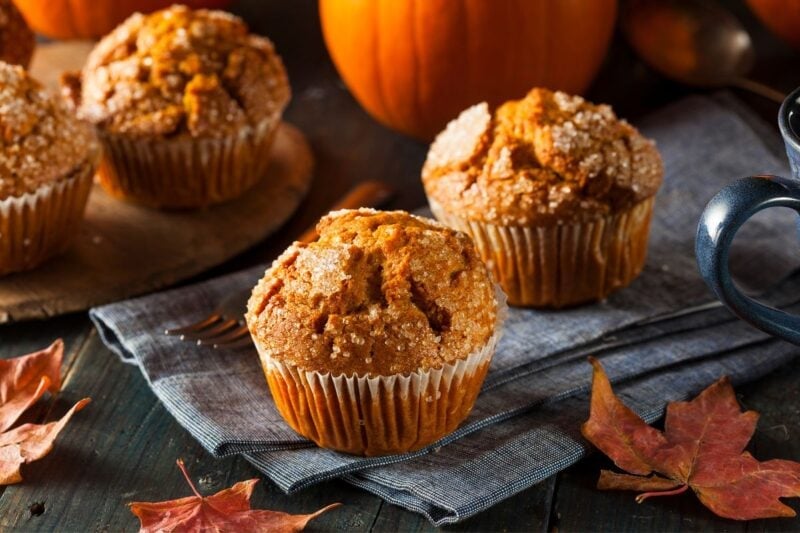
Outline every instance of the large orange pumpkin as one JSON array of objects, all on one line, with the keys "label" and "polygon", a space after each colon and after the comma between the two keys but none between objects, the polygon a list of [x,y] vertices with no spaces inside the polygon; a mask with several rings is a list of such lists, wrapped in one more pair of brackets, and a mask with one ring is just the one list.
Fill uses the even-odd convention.
[{"label": "large orange pumpkin", "polygon": [[[53,38],[63,39],[80,38],[97,38],[105,35],[131,14],[138,11],[145,13],[168,7],[177,1],[170,0],[15,0],[16,4],[34,31]],[[196,8],[222,8],[230,4],[230,0],[181,0],[180,3]]]},{"label": "large orange pumpkin", "polygon": [[617,8],[617,0],[319,0],[322,27],[328,50],[342,78],[360,104],[380,122],[405,133],[429,140],[451,119],[468,106],[484,100],[493,105],[522,96],[534,85],[580,94],[587,88],[602,63],[612,34]]},{"label": "large orange pumpkin", "polygon": [[800,2],[797,0],[747,0],[748,5],[768,28],[775,34],[794,47],[800,49]]}]

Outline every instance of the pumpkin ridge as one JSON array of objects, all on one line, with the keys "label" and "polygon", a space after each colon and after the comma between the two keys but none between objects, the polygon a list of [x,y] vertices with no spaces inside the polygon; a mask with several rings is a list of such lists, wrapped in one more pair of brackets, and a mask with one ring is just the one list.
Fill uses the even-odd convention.
[{"label": "pumpkin ridge", "polygon": [[411,70],[411,74],[414,78],[412,83],[414,92],[412,100],[413,112],[415,116],[413,120],[426,125],[429,117],[424,116],[421,110],[422,97],[421,92],[422,88],[419,79],[421,75],[421,66],[419,58],[419,49],[417,33],[419,25],[416,20],[417,8],[417,0],[410,0],[409,6],[409,10],[411,40],[412,51],[411,56],[413,64]]},{"label": "pumpkin ridge", "polygon": [[69,27],[68,32],[72,34],[81,34],[81,29],[77,28],[77,23],[75,15],[75,10],[73,4],[74,0],[67,0],[64,5],[66,13],[63,19]]},{"label": "pumpkin ridge", "polygon": [[[375,74],[378,99],[383,113],[389,123],[397,122],[398,120],[388,103],[386,91],[384,84],[384,80],[381,68],[372,69]],[[374,20],[372,26],[375,37],[375,48],[374,61],[380,64],[382,42],[381,33],[377,28],[380,28],[380,16],[381,6],[385,4],[379,0],[373,3],[374,8],[373,13]]]},{"label": "pumpkin ridge", "polygon": [[[504,3],[496,0],[413,0],[413,4],[396,0],[320,0],[320,14],[328,48],[339,72],[354,96],[378,121],[403,132],[428,141],[461,111],[484,100],[494,107],[507,100],[520,97],[532,87],[546,87],[575,94],[585,90],[596,73],[608,48],[616,17],[616,0],[594,0],[590,2],[568,2],[564,0],[508,0]],[[365,58],[374,71],[364,70]]]}]

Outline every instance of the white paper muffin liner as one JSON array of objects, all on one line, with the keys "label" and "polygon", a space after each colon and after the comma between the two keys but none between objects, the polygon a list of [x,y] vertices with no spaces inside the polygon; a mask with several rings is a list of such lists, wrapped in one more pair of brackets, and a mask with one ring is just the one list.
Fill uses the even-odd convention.
[{"label": "white paper muffin liner", "polygon": [[359,455],[373,456],[407,452],[423,448],[455,430],[471,411],[487,372],[501,334],[502,324],[507,312],[504,296],[498,286],[498,310],[495,331],[482,348],[464,358],[438,368],[388,376],[351,376],[303,370],[281,362],[272,357],[256,343],[266,377],[277,408],[290,427],[322,447]]},{"label": "white paper muffin liner", "polygon": [[95,167],[95,162],[88,162],[71,177],[43,185],[33,192],[0,200],[0,275],[32,269],[52,257],[64,251],[77,233],[92,186]]},{"label": "white paper muffin liner", "polygon": [[649,230],[654,201],[652,197],[635,204],[629,209],[587,222],[547,226],[503,226],[462,218],[447,211],[435,201],[429,198],[431,210],[439,221],[471,236],[480,254],[507,295],[510,305],[538,307],[563,307],[603,299],[612,292],[628,285],[639,275],[645,263]]},{"label": "white paper muffin liner", "polygon": [[100,183],[107,192],[116,197],[156,208],[195,208],[219,203],[238,197],[263,178],[269,163],[270,148],[281,119],[281,113],[277,112],[254,127],[241,128],[235,135],[217,138],[138,138],[97,130],[105,155],[99,171]]}]

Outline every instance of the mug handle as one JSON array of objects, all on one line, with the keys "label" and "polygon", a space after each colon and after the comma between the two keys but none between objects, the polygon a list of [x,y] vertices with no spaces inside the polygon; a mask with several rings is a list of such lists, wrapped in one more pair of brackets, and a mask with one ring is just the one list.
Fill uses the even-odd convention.
[{"label": "mug handle", "polygon": [[795,181],[773,175],[758,175],[737,180],[720,191],[707,205],[698,224],[695,246],[696,257],[700,272],[705,281],[721,301],[742,319],[771,334],[796,344],[800,345],[800,318],[760,303],[744,295],[739,291],[731,277],[729,269],[729,248],[739,228],[757,212],[772,207],[788,207],[800,213],[800,186]]}]

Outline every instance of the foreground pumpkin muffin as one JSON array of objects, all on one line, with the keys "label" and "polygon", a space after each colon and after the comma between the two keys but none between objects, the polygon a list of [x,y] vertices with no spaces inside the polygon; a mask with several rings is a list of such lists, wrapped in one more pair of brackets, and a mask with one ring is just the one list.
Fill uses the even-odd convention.
[{"label": "foreground pumpkin muffin", "polygon": [[309,244],[294,243],[277,259],[254,289],[245,316],[279,413],[294,430],[324,447],[354,454],[373,456],[417,450],[452,432],[470,412],[495,351],[504,303],[467,235],[401,211],[387,212],[364,209],[333,212],[322,219],[317,226],[318,240]]},{"label": "foreground pumpkin muffin", "polygon": [[200,207],[225,201],[239,196],[262,178],[267,167],[269,150],[283,111],[290,98],[290,89],[284,68],[269,39],[249,34],[246,24],[239,18],[222,11],[192,10],[184,6],[174,6],[148,15],[134,14],[99,42],[90,55],[81,73],[64,76],[64,91],[75,105],[79,117],[95,125],[106,152],[99,174],[102,187],[113,196],[155,207],[180,208]]},{"label": "foreground pumpkin muffin", "polygon": [[492,114],[486,104],[474,105],[449,124],[431,146],[421,176],[435,218],[472,236],[482,257],[488,264],[514,306],[563,307],[601,299],[632,282],[643,268],[655,195],[663,178],[663,164],[654,144],[624,120],[618,119],[608,105],[593,105],[578,96],[536,88],[522,100],[506,102]]},{"label": "foreground pumpkin muffin", "polygon": [[34,268],[51,257],[65,250],[78,231],[100,155],[100,148],[91,128],[75,119],[61,99],[47,91],[22,68],[0,62],[0,134],[2,139],[0,163],[0,275]]}]

